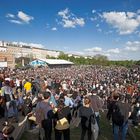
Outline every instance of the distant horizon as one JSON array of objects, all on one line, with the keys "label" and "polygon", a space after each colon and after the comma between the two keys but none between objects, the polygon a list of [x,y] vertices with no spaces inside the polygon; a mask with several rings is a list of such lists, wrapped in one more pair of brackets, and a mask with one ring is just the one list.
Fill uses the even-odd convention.
[{"label": "distant horizon", "polygon": [[[98,55],[100,55],[105,56],[105,55],[98,53],[100,54],[91,55],[93,56],[86,55],[74,54],[70,53],[66,53],[62,51],[58,50],[54,50],[48,49],[44,46],[41,47],[40,44],[30,43],[20,42],[12,41],[14,42],[10,41],[0,40],[0,42],[4,41],[6,43],[10,43],[14,45],[18,45],[16,46],[19,47],[21,46],[17,46],[20,45],[32,47],[35,48],[33,47],[40,49],[48,50],[49,51],[62,52],[67,55],[73,55],[81,57],[85,57],[89,58],[92,57],[92,58]],[[140,59],[136,60],[131,59],[129,60],[128,59],[124,60],[113,60],[112,58],[112,60],[107,57],[109,61],[135,61],[139,61]]]},{"label": "distant horizon", "polygon": [[87,56],[87,55],[92,57],[97,54],[100,54],[108,57],[109,60],[117,61],[122,60],[140,60],[140,0],[121,0],[103,1],[83,0],[81,3],[81,0],[52,0],[38,1],[40,0],[32,1],[14,0],[10,2],[6,0],[0,2],[0,29],[1,33],[0,36],[0,40],[11,42],[20,42],[38,46],[50,50],[61,51],[67,54],[71,54],[83,56]]}]

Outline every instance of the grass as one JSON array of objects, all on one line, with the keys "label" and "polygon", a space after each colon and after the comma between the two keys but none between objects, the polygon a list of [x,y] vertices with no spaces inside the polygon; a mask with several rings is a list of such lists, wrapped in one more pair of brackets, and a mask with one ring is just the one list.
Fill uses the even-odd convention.
[{"label": "grass", "polygon": [[[101,133],[98,139],[99,140],[113,140],[112,126],[108,124],[110,123],[106,120],[105,115],[104,113],[100,115],[103,117],[101,117],[100,122]],[[22,136],[21,140],[38,140],[38,135],[37,133],[35,134],[30,133],[32,132],[25,131],[23,135]],[[71,140],[80,140],[80,126],[79,128],[75,128],[71,129]],[[140,138],[140,128],[137,129],[133,128],[132,130],[134,133],[136,137],[136,140],[139,140]],[[133,140],[132,136],[128,135],[127,134],[127,139],[125,140]],[[54,140],[54,132],[52,135],[53,140]]]}]

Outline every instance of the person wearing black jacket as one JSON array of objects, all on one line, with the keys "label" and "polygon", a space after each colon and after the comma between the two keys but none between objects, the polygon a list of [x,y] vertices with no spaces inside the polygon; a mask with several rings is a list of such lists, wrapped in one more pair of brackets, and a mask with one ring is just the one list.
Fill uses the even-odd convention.
[{"label": "person wearing black jacket", "polygon": [[84,105],[83,106],[79,108],[79,117],[81,117],[81,127],[82,131],[81,132],[81,136],[80,140],[84,140],[87,132],[88,140],[90,140],[92,139],[92,134],[90,122],[89,119],[90,121],[90,117],[93,113],[93,111],[91,107],[90,106],[91,101],[90,100],[88,97],[85,97],[84,100]]},{"label": "person wearing black jacket", "polygon": [[[130,117],[131,113],[131,108],[129,104],[125,102],[125,98],[126,99],[124,95],[116,95],[112,98],[114,98],[114,102],[113,100],[112,103],[111,103],[108,111],[107,116],[108,119],[112,118],[113,128],[113,130],[114,140],[118,140],[120,139],[119,136],[119,131],[120,129],[121,136],[121,140],[125,140],[126,138],[127,131],[128,129],[128,118]],[[123,117],[123,122],[121,118]]]}]

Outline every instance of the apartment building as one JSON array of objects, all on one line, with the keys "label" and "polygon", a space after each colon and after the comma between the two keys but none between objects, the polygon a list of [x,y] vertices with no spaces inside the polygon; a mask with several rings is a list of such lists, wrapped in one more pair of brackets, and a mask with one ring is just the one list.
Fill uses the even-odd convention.
[{"label": "apartment building", "polygon": [[32,47],[32,56],[34,59],[38,58],[42,58],[42,59],[46,58],[47,54],[47,50],[42,48],[40,48]]},{"label": "apartment building", "polygon": [[14,68],[15,66],[15,59],[13,54],[9,54],[7,50],[7,47],[1,46],[0,47],[0,67],[7,67]]},{"label": "apartment building", "polygon": [[57,57],[59,56],[60,52],[58,51],[48,50],[44,48],[39,48],[31,46],[25,45],[18,43],[14,43],[10,42],[0,41],[0,62],[2,62],[4,67],[4,63],[5,61],[5,66],[10,67],[12,67],[12,69],[15,65],[15,58],[23,57],[27,57],[31,59],[31,60],[34,59],[40,58],[41,59],[45,59],[47,55],[50,56],[58,58]]}]

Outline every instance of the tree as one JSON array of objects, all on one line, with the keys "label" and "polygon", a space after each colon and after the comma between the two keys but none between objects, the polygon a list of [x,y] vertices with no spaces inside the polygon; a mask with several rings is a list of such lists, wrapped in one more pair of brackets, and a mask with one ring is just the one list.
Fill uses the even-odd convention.
[{"label": "tree", "polygon": [[69,56],[68,58],[68,55],[62,52],[61,51],[58,57],[60,59],[68,60]]}]

